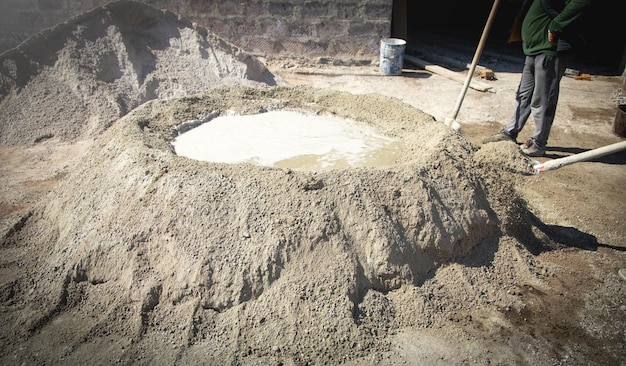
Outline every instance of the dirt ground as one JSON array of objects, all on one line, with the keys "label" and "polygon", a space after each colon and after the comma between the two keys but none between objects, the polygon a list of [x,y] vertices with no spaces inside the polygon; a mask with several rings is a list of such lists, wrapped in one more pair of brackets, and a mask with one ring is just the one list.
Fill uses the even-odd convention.
[{"label": "dirt ground", "polygon": [[[460,135],[439,122],[451,115],[462,85],[439,75],[407,67],[403,76],[380,76],[375,65],[353,60],[350,67],[323,60],[260,58],[269,72],[240,50],[235,50],[174,17],[123,8],[76,20],[69,42],[62,31],[56,58],[18,89],[5,79],[3,99],[4,116],[0,150],[0,308],[1,364],[279,364],[411,365],[486,364],[621,365],[626,361],[626,283],[616,272],[626,265],[625,152],[532,175],[532,161],[523,157],[514,143],[481,144],[482,139],[498,130],[510,115],[520,66],[490,56],[483,64],[497,73],[490,92],[468,91],[457,119],[462,127]],[[406,146],[394,167],[315,172],[198,162],[175,156],[169,142],[183,121],[198,121],[212,111],[260,112],[274,108],[333,114],[368,123]],[[623,141],[612,133],[622,78],[591,73],[591,81],[564,77],[559,107],[544,161]],[[184,72],[181,55],[208,71],[205,85]],[[119,46],[146,43],[165,33],[180,41],[128,51]],[[144,13],[150,20],[125,28],[118,15]],[[91,97],[79,102],[70,97],[79,87],[91,90]],[[219,73],[226,68],[236,73],[221,84]],[[185,91],[170,75],[175,74],[191,88]],[[205,64],[207,49],[221,56]],[[82,65],[73,64],[72,52],[80,52]],[[82,125],[80,115],[101,115]],[[10,69],[12,58],[5,55],[3,72]],[[41,125],[42,115],[55,116],[51,123]],[[90,41],[79,47],[82,31]],[[40,97],[47,108],[32,102]]]}]

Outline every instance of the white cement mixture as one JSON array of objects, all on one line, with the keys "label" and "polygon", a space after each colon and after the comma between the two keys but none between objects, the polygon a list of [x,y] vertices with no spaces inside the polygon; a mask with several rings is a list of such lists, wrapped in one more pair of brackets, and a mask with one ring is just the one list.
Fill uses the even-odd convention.
[{"label": "white cement mixture", "polygon": [[226,116],[218,117],[177,137],[172,143],[177,154],[197,160],[213,162],[234,163],[248,162],[261,165],[296,169],[319,170],[353,167],[389,165],[396,159],[399,148],[393,139],[383,136],[368,125],[332,116],[315,116],[293,111],[273,111],[260,114],[244,116]]}]

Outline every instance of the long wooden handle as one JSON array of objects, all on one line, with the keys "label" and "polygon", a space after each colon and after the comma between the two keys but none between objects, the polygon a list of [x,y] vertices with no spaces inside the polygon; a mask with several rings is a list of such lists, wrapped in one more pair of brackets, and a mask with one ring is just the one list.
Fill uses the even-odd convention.
[{"label": "long wooden handle", "polygon": [[562,158],[551,160],[544,163],[534,165],[535,172],[538,173],[545,171],[557,169],[561,167],[575,163],[589,160],[607,155],[624,150],[626,150],[626,141],[619,142],[609,145],[577,154]]},{"label": "long wooden handle", "polygon": [[500,0],[495,0],[492,7],[491,11],[484,29],[473,59],[472,63],[468,72],[467,77],[456,103],[452,119],[456,119],[458,115],[461,105],[467,91],[468,87],[470,83],[477,64],[479,60],[483,49],[487,40],[490,29],[496,14],[497,10]]}]

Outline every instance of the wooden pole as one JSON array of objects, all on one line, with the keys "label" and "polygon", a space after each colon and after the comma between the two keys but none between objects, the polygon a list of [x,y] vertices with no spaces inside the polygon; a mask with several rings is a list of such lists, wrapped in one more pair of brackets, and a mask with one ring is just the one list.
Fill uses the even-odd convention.
[{"label": "wooden pole", "polygon": [[485,45],[492,24],[500,2],[500,0],[495,0],[488,18],[487,22],[485,26],[480,40],[473,59],[464,84],[456,104],[453,115],[452,120],[455,120],[457,117],[463,100],[466,94],[469,85],[473,76],[475,69]]},{"label": "wooden pole", "polygon": [[557,169],[561,167],[575,163],[589,160],[607,155],[624,150],[626,150],[626,141],[622,141],[614,144],[609,145],[577,154],[562,158],[551,160],[544,163],[534,165],[535,172],[538,173],[545,171]]}]

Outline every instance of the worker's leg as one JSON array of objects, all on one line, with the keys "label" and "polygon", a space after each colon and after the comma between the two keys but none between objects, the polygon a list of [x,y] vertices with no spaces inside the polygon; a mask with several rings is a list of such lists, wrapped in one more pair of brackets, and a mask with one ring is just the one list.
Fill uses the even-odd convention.
[{"label": "worker's leg", "polygon": [[535,70],[536,56],[526,56],[521,79],[516,94],[516,98],[514,112],[508,123],[502,131],[515,139],[526,123],[531,112],[531,102],[534,94],[535,84]]},{"label": "worker's leg", "polygon": [[558,102],[560,81],[564,73],[567,62],[567,57],[557,57],[538,55],[535,70],[535,91],[532,99],[531,108],[535,124],[534,130],[531,136],[532,143],[539,149],[545,150],[550,132],[554,119]]}]

